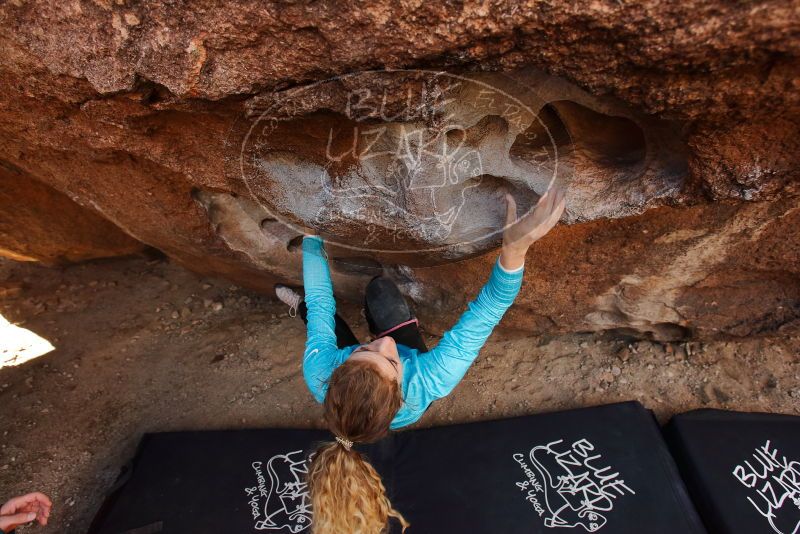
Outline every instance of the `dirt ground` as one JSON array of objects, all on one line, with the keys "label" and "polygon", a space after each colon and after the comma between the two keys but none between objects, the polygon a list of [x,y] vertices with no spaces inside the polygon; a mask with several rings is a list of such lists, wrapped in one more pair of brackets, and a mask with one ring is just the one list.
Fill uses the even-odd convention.
[{"label": "dirt ground", "polygon": [[[0,384],[0,486],[2,498],[37,489],[53,497],[52,525],[42,529],[20,529],[25,532],[84,532],[122,464],[131,457],[143,433],[170,430],[322,426],[321,410],[307,391],[300,371],[305,328],[299,319],[288,317],[284,305],[219,280],[203,279],[166,261],[131,258],[60,268],[0,261],[0,316],[48,340],[56,350],[26,361],[11,327],[0,322]],[[673,413],[703,406],[800,414],[799,332],[789,332],[770,338],[667,345],[584,334],[552,338],[509,338],[495,333],[468,374],[452,395],[434,405],[417,425],[426,426],[535,413],[635,399],[652,409],[663,422]],[[340,310],[359,336],[366,336],[365,324],[355,306]]]}]

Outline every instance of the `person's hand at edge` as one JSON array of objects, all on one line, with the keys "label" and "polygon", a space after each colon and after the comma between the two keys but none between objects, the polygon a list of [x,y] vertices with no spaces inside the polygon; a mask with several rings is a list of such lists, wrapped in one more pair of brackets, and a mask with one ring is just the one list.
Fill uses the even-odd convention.
[{"label": "person's hand at edge", "polygon": [[35,519],[43,526],[47,524],[52,505],[51,501],[45,494],[38,492],[33,492],[21,496],[15,497],[6,502],[0,509],[0,531],[7,533],[12,531],[19,526],[29,523]]},{"label": "person's hand at edge", "polygon": [[549,232],[558,222],[565,208],[565,192],[560,189],[554,189],[546,192],[539,200],[535,208],[523,217],[517,219],[517,209],[515,200],[510,194],[506,195],[507,208],[506,225],[503,235],[503,241],[500,262],[501,266],[507,270],[512,271],[519,269],[524,265],[526,253],[531,245]]}]

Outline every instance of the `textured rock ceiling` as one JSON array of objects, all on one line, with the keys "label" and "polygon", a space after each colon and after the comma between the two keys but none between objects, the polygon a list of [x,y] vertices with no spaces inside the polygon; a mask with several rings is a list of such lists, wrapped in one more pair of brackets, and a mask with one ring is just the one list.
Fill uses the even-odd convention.
[{"label": "textured rock ceiling", "polygon": [[[753,334],[792,328],[800,312],[796,182],[800,142],[800,5],[791,1],[739,2],[410,2],[217,3],[33,2],[18,0],[0,5],[0,164],[0,252],[57,263],[133,252],[149,245],[192,269],[267,291],[277,281],[300,283],[299,225],[314,225],[328,237],[338,296],[354,300],[371,276],[383,272],[396,278],[432,331],[448,326],[481,284],[494,258],[503,191],[511,192],[526,209],[553,182],[568,189],[564,223],[532,250],[523,294],[503,325],[534,334],[582,330],[616,330],[663,339]],[[430,82],[445,79],[437,101]]]},{"label": "textured rock ceiling", "polygon": [[[407,265],[440,263],[498,247],[504,217],[503,195],[508,191],[516,197],[519,209],[527,211],[551,184],[567,188],[568,209],[562,221],[569,223],[639,214],[649,207],[678,199],[687,173],[687,150],[681,124],[643,115],[616,103],[595,98],[567,83],[529,69],[510,73],[459,76],[420,72],[366,72],[293,90],[265,108],[258,100],[250,105],[251,127],[241,147],[242,176],[250,194],[278,220],[317,228],[344,245],[377,253],[392,252]],[[405,98],[388,110],[389,89],[406,88]]]}]

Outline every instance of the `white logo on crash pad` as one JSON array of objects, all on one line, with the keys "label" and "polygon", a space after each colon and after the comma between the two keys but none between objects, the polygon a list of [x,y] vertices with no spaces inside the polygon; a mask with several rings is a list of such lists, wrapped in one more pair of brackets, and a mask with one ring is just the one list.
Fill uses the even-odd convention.
[{"label": "white logo on crash pad", "polygon": [[562,439],[531,448],[527,459],[523,453],[517,453],[512,456],[525,474],[525,479],[515,484],[525,494],[525,498],[544,521],[544,526],[548,528],[572,528],[581,527],[589,532],[596,532],[606,525],[616,499],[627,494],[636,494],[625,483],[618,472],[612,472],[611,466],[603,466],[601,453],[593,454],[595,446],[586,439],[581,439],[568,446],[564,445]]},{"label": "white logo on crash pad", "polygon": [[279,532],[283,531],[294,534],[309,530],[312,522],[311,502],[305,478],[307,471],[307,461],[302,450],[275,455],[265,462],[255,461],[251,465],[256,477],[256,486],[246,487],[244,491],[249,498],[248,502],[256,530],[262,530]]},{"label": "white logo on crash pad", "polygon": [[738,481],[754,493],[746,498],[761,516],[765,518],[775,533],[782,534],[800,534],[800,462],[788,460],[786,456],[781,456],[778,450],[767,440],[765,444],[754,451],[751,458],[734,467],[732,474]]}]

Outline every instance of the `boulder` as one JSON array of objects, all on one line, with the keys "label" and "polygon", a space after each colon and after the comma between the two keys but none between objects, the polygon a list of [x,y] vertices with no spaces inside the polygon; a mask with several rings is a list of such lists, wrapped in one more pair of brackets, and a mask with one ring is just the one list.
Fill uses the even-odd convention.
[{"label": "boulder", "polygon": [[63,194],[26,174],[21,169],[0,160],[0,255],[21,261],[40,261],[49,265],[57,265],[86,260],[137,253],[145,248],[143,244],[133,239],[95,211],[81,206]]},{"label": "boulder", "polygon": [[[499,246],[504,193],[513,194],[524,212],[552,185],[567,190],[567,210],[561,224],[530,251],[522,295],[503,323],[506,330],[534,335],[578,331],[609,331],[664,340],[692,337],[745,336],[793,328],[799,315],[797,189],[800,133],[800,15],[795,2],[775,0],[745,3],[641,1],[411,3],[331,1],[308,3],[250,2],[158,3],[17,1],[0,5],[0,81],[0,161],[28,182],[23,191],[3,171],[4,199],[19,199],[26,207],[25,219],[10,219],[3,247],[34,258],[67,260],[126,253],[144,243],[188,267],[269,293],[275,282],[301,283],[298,237],[309,226],[326,236],[338,297],[357,302],[370,277],[385,272],[398,282],[431,332],[448,327],[485,280]],[[58,218],[59,234],[20,231],[21,226],[52,228],[46,204],[53,195],[75,204]],[[75,221],[102,217],[94,235]]]}]

